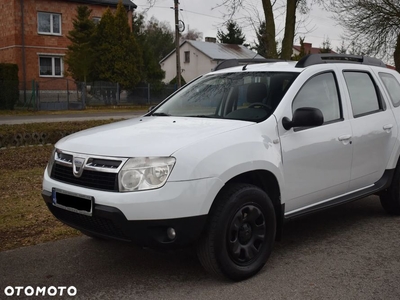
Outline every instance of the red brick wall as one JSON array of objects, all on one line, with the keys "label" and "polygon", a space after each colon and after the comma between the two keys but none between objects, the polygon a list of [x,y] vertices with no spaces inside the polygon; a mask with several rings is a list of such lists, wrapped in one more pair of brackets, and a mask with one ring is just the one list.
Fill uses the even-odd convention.
[{"label": "red brick wall", "polygon": [[20,28],[20,24],[17,28],[17,20],[15,16],[15,5],[14,1],[4,0],[0,0],[0,9],[1,13],[0,24],[0,63],[17,63],[17,59],[14,47],[16,38],[16,31]]},{"label": "red brick wall", "polygon": [[[25,39],[26,67],[26,79],[28,82],[33,79],[41,81],[48,79],[39,76],[39,69],[38,54],[65,54],[69,41],[67,37],[68,32],[73,28],[72,20],[76,17],[76,7],[81,4],[67,1],[41,0],[24,0]],[[20,0],[0,0],[1,17],[0,20],[0,62],[6,62],[17,63],[19,66],[19,77],[21,81],[23,80],[22,65],[22,52]],[[61,36],[38,34],[37,25],[38,19],[37,12],[48,12],[61,14]],[[101,17],[107,7],[103,6],[88,5],[92,12],[92,17]],[[67,70],[67,66],[64,62],[64,70]],[[133,15],[129,12],[129,20]]]}]

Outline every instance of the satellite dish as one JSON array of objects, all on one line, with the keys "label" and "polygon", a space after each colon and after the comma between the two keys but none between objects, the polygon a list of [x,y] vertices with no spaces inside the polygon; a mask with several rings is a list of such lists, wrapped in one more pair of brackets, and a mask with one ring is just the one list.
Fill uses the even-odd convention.
[{"label": "satellite dish", "polygon": [[178,26],[179,32],[183,32],[185,29],[185,23],[181,20],[179,20]]}]

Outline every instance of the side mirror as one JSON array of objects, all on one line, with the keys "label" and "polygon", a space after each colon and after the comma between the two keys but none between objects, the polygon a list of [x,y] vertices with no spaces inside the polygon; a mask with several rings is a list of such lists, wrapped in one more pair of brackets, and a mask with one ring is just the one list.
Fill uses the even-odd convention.
[{"label": "side mirror", "polygon": [[148,112],[152,111],[156,106],[154,105],[152,106],[150,106],[148,110]]},{"label": "side mirror", "polygon": [[322,112],[318,109],[316,108],[304,107],[298,109],[294,112],[292,121],[286,117],[282,118],[282,123],[283,127],[287,130],[289,130],[294,127],[310,127],[319,126],[323,124],[324,120]]}]

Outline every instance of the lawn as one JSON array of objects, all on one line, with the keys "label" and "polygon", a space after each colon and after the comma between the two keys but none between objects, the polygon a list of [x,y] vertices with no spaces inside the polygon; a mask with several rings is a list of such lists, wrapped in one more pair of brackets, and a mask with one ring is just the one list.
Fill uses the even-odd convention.
[{"label": "lawn", "polygon": [[0,164],[2,167],[0,171],[0,251],[56,240],[79,235],[79,231],[69,228],[54,218],[48,210],[41,196],[41,186],[43,174],[48,159],[54,146],[34,146],[32,147],[23,147],[0,150]]},{"label": "lawn", "polygon": [[118,112],[141,111],[147,111],[151,105],[133,105],[131,106],[108,106],[88,107],[84,110],[73,110],[51,111],[34,111],[30,109],[22,108],[23,109],[18,108],[14,110],[0,110],[0,116],[27,115],[25,116],[34,115],[53,115],[76,114],[81,114],[102,113],[111,112],[109,113]]}]

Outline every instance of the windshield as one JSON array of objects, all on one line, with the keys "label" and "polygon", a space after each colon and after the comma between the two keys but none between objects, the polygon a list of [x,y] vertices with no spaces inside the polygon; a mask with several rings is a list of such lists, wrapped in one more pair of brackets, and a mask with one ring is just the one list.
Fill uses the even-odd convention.
[{"label": "windshield", "polygon": [[218,118],[233,119],[258,122],[266,119],[272,114],[299,73],[281,72],[238,72],[234,73],[228,73],[207,75],[195,81],[187,86],[169,99],[149,115],[158,116],[174,116],[197,117]]}]

